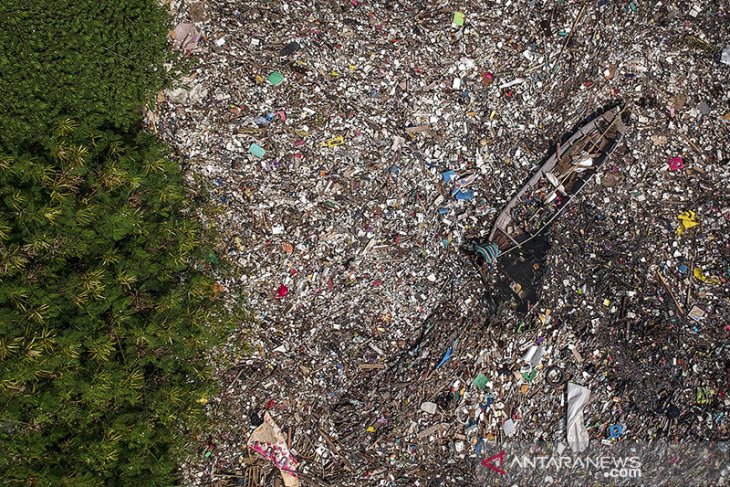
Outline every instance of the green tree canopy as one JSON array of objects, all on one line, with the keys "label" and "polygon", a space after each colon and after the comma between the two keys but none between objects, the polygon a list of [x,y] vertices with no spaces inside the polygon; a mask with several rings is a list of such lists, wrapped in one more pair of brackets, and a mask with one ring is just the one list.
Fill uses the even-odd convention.
[{"label": "green tree canopy", "polygon": [[0,470],[3,481],[25,485],[34,477],[38,485],[153,485],[173,483],[173,474],[184,434],[181,425],[194,428],[204,416],[202,407],[210,382],[205,352],[225,334],[234,318],[226,313],[218,296],[220,288],[203,270],[209,250],[203,244],[200,227],[186,214],[189,210],[179,168],[169,160],[155,138],[147,134],[125,135],[76,127],[76,123],[66,120],[57,125],[54,136],[23,157],[0,156]]},{"label": "green tree canopy", "polygon": [[156,0],[127,0],[119,1],[97,0],[3,0],[0,4],[0,142],[7,147],[16,147],[30,139],[44,136],[53,121],[60,115],[125,128],[139,120],[142,105],[160,89],[165,78],[166,42],[168,18],[164,9]]}]

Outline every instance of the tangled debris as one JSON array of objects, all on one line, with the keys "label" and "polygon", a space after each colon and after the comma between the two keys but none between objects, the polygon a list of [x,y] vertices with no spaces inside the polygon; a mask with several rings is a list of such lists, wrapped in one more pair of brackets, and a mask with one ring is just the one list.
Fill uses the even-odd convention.
[{"label": "tangled debris", "polygon": [[[221,212],[205,217],[226,237],[222,252],[240,268],[242,279],[226,285],[246,288],[257,320],[251,357],[216,357],[224,390],[208,407],[217,427],[206,447],[182,469],[193,485],[274,485],[279,469],[245,447],[265,411],[283,428],[302,485],[464,485],[485,479],[478,462],[497,456],[505,441],[566,442],[566,385],[569,381],[591,391],[583,412],[591,447],[648,440],[727,441],[729,434],[730,327],[729,70],[722,48],[730,38],[727,6],[709,0],[657,2],[501,0],[458,4],[415,2],[171,1],[171,9],[189,37],[174,40],[200,60],[184,83],[164,95],[147,115],[148,125],[173,146],[194,180],[206,186]],[[541,269],[539,301],[525,313],[519,312],[498,268],[483,278],[462,247],[471,239],[486,240],[495,218],[563,134],[587,114],[619,98],[626,105],[631,127],[609,160],[549,231],[550,248],[540,263],[528,255],[523,267]],[[538,475],[520,483],[568,482],[558,474]]]}]

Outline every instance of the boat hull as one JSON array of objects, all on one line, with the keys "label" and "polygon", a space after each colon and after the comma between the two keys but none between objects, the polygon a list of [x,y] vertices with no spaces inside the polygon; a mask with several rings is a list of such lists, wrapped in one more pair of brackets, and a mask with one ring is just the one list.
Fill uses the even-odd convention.
[{"label": "boat hull", "polygon": [[490,234],[489,241],[497,246],[502,254],[509,252],[521,246],[547,229],[564,210],[570,202],[592,178],[610,155],[625,133],[628,128],[622,119],[623,107],[615,106],[596,115],[577,129],[560,144],[515,195],[497,217]]}]

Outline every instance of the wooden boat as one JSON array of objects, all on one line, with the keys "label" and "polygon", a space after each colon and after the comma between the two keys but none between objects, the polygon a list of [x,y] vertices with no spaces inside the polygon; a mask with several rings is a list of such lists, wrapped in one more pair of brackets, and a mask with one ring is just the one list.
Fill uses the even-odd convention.
[{"label": "wooden boat", "polygon": [[541,233],[560,215],[570,202],[590,180],[605,161],[628,129],[622,118],[623,108],[615,106],[602,112],[580,127],[562,143],[558,144],[555,151],[547,158],[540,168],[515,195],[497,217],[489,237],[490,244],[481,245],[478,253],[488,262],[496,260],[497,256],[511,251],[523,245]]}]

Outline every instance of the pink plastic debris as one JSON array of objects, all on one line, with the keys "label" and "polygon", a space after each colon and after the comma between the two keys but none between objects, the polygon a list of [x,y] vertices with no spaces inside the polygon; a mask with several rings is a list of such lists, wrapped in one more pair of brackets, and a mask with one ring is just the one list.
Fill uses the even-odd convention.
[{"label": "pink plastic debris", "polygon": [[288,288],[283,284],[281,284],[277,290],[277,298],[280,299],[285,297],[288,293]]},{"label": "pink plastic debris", "polygon": [[264,420],[262,424],[252,432],[247,443],[248,447],[272,462],[280,471],[285,487],[300,487],[301,484],[297,474],[298,461],[289,450],[287,444],[286,440],[280,428],[273,420],[267,411],[264,415]]},{"label": "pink plastic debris", "polygon": [[684,164],[683,159],[682,157],[672,157],[669,162],[669,166],[671,171],[675,171],[680,170],[684,168]]},{"label": "pink plastic debris", "polygon": [[483,71],[482,76],[483,85],[488,86],[494,81],[494,77],[493,73],[489,72],[484,72]]}]

